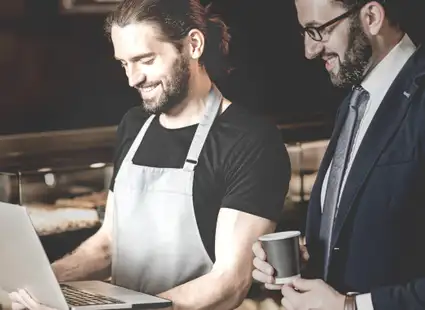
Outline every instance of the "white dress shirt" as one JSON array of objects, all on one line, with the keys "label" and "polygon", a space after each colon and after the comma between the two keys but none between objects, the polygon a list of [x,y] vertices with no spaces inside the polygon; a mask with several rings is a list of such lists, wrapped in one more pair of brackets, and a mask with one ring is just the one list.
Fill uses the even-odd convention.
[{"label": "white dress shirt", "polygon": [[[359,128],[355,137],[353,147],[343,180],[341,190],[340,199],[355,156],[373,118],[390,86],[409,58],[417,48],[406,33],[401,40],[375,67],[367,76],[361,85],[365,90],[369,92],[370,98],[364,115],[360,123]],[[373,306],[370,293],[356,296],[356,301],[358,310],[373,310]],[[325,196],[329,175],[329,166],[322,185],[321,194],[321,205],[323,211]]]}]

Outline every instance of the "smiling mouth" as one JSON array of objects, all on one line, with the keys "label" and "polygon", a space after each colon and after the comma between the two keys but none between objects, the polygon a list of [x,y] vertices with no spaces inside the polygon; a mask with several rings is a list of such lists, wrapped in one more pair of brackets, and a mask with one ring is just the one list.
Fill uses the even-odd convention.
[{"label": "smiling mouth", "polygon": [[152,91],[157,88],[160,84],[161,83],[157,83],[152,85],[141,87],[140,89],[142,93],[148,93]]}]

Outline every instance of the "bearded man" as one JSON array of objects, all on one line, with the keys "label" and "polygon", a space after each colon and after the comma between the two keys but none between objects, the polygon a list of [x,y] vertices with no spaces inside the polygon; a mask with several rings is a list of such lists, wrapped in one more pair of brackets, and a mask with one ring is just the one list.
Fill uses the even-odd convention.
[{"label": "bearded man", "polygon": [[[252,244],[260,235],[274,231],[281,214],[290,178],[289,157],[277,127],[267,120],[246,110],[242,103],[232,102],[223,96],[215,83],[220,75],[228,71],[225,59],[227,55],[230,36],[225,23],[197,0],[123,0],[106,19],[105,30],[113,45],[115,59],[121,64],[128,79],[128,84],[140,94],[142,104],[129,110],[119,126],[113,178],[110,188],[103,225],[96,234],[83,243],[73,253],[51,264],[58,281],[102,279],[111,277],[114,284],[169,299],[173,304],[173,309],[214,309],[229,310],[237,308],[246,296],[252,281]],[[21,291],[12,296],[14,302],[32,310],[42,309]]]},{"label": "bearded man", "polygon": [[372,310],[392,310],[425,309],[425,248],[416,244],[415,239],[425,234],[425,206],[422,183],[425,173],[425,49],[414,45],[400,23],[407,2],[400,0],[295,0],[296,7],[304,38],[305,54],[308,59],[322,59],[334,85],[338,87],[352,87],[351,91],[339,108],[333,133],[321,164],[309,203],[305,244],[301,247],[306,264],[302,277],[280,286],[274,285],[273,271],[259,242],[253,245],[255,268],[253,277],[271,289],[282,289],[282,305],[288,310],[340,310],[347,309]]}]

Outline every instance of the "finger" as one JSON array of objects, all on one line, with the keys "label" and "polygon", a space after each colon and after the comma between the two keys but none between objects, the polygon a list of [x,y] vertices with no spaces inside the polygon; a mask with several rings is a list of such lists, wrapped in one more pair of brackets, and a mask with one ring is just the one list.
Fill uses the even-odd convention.
[{"label": "finger", "polygon": [[11,299],[12,302],[18,302],[18,296],[17,298],[18,293],[16,292],[12,292],[8,294],[10,299]]},{"label": "finger", "polygon": [[26,304],[25,300],[24,300],[19,292],[12,292],[14,293],[10,293],[10,295],[9,295],[13,303],[16,303],[21,305],[25,308],[30,309],[29,305],[27,304]]},{"label": "finger", "polygon": [[324,283],[323,281],[316,279],[312,280],[300,278],[296,278],[293,282],[293,286],[297,289],[303,292],[310,291],[316,288],[323,282]]},{"label": "finger", "polygon": [[281,290],[283,297],[287,299],[293,306],[296,306],[301,296],[302,295],[298,292],[292,287],[288,285],[283,285]]},{"label": "finger", "polygon": [[24,290],[22,289],[18,291],[24,302],[30,306],[28,308],[31,310],[54,310],[54,309],[49,307],[42,304],[31,296],[26,290]]},{"label": "finger", "polygon": [[300,253],[303,261],[308,261],[310,257],[307,249],[305,246],[300,246]]},{"label": "finger", "polygon": [[252,249],[252,250],[255,256],[264,261],[266,260],[266,254],[262,247],[261,242],[259,241],[257,241],[253,244]]},{"label": "finger", "polygon": [[274,268],[267,262],[256,257],[253,262],[254,267],[260,271],[261,272],[268,276],[273,276],[274,274]]},{"label": "finger", "polygon": [[265,285],[266,289],[271,290],[281,290],[282,286],[283,285],[274,284],[266,283]]},{"label": "finger", "polygon": [[285,310],[295,310],[295,309],[288,299],[284,297],[284,298],[281,299],[281,303]]},{"label": "finger", "polygon": [[26,309],[25,306],[20,303],[16,302],[12,302],[12,310],[22,310]]},{"label": "finger", "polygon": [[266,283],[273,284],[274,282],[274,277],[267,275],[263,273],[257,269],[254,269],[252,273],[252,277],[256,280],[262,283]]},{"label": "finger", "polygon": [[30,296],[26,290],[22,289],[21,289],[19,290],[18,291],[19,295],[21,296],[26,305],[28,305],[27,307],[32,310],[39,309],[41,308],[41,305],[37,302]]}]

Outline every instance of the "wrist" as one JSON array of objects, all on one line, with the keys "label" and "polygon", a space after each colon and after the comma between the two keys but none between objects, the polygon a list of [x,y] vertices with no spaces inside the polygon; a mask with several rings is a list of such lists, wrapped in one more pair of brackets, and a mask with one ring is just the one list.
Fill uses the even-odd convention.
[{"label": "wrist", "polygon": [[56,261],[51,264],[51,267],[54,274],[59,281],[62,281],[63,267],[63,263],[62,265],[60,261]]}]

